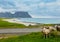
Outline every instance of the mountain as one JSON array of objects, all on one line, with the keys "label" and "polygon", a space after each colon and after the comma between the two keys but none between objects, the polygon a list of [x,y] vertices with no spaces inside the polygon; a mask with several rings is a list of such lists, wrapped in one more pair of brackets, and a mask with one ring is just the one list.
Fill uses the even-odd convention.
[{"label": "mountain", "polygon": [[17,11],[15,13],[7,12],[1,12],[0,14],[0,18],[31,18],[31,16],[27,13],[29,12]]}]

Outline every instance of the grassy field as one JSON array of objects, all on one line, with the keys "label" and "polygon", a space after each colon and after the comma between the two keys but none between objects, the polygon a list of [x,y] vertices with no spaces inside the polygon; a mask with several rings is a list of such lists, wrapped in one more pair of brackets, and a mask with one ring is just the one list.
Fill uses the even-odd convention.
[{"label": "grassy field", "polygon": [[23,24],[13,23],[5,21],[2,20],[6,18],[0,18],[0,29],[3,28],[3,29],[6,28],[39,28],[40,26],[41,25],[37,25],[31,26],[33,25],[26,26]]},{"label": "grassy field", "polygon": [[5,39],[1,39],[0,42],[60,42],[60,36],[54,37],[50,36],[52,37],[45,39],[44,37],[43,39],[41,33],[33,33],[26,35],[17,37]]},{"label": "grassy field", "polygon": [[2,19],[0,19],[0,28],[25,28],[26,26],[22,24],[12,23],[6,22],[8,21],[2,21]]}]

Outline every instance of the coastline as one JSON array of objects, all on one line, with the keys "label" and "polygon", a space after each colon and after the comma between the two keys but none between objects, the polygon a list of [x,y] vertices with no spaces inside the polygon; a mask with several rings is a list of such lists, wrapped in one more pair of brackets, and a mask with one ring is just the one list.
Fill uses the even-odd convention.
[{"label": "coastline", "polygon": [[26,26],[33,25],[37,25],[37,23],[29,22],[24,22],[17,19],[3,19],[3,21],[6,21],[12,23],[23,24]]}]

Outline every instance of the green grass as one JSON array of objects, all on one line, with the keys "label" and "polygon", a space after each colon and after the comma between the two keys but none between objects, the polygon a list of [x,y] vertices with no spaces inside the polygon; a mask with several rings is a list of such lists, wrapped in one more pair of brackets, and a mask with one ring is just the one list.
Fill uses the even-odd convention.
[{"label": "green grass", "polygon": [[60,36],[58,37],[54,37],[50,36],[52,37],[45,39],[44,37],[43,39],[41,33],[32,33],[27,35],[26,35],[13,38],[3,39],[0,40],[0,42],[60,42]]},{"label": "green grass", "polygon": [[22,24],[12,23],[6,22],[8,21],[2,21],[4,20],[0,19],[0,28],[25,28],[26,26]]},{"label": "green grass", "polygon": [[3,29],[6,28],[39,28],[40,25],[39,25],[31,26],[33,25],[29,26],[25,26],[24,24],[13,23],[6,21],[4,21],[2,20],[6,18],[0,18],[0,29],[3,28]]}]

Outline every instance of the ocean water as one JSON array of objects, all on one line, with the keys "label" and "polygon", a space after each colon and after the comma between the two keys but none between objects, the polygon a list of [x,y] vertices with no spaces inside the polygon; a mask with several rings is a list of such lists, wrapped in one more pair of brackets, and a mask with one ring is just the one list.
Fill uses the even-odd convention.
[{"label": "ocean water", "polygon": [[56,24],[60,24],[60,18],[17,18],[21,21],[26,22],[31,22],[40,23],[44,23],[48,24],[49,23]]}]

